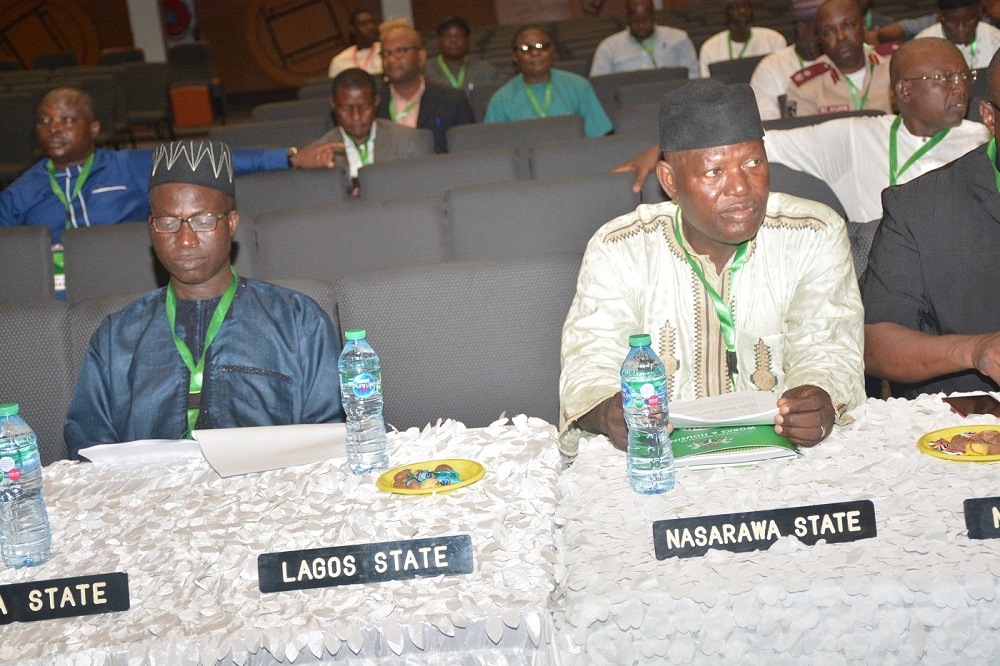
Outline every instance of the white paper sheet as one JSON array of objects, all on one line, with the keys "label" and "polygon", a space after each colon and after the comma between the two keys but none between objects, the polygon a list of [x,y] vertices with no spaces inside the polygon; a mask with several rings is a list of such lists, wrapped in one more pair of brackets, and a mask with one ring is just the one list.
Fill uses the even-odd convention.
[{"label": "white paper sheet", "polygon": [[279,469],[299,465],[310,464],[333,458],[346,456],[346,428],[343,423],[333,424],[309,424],[221,429],[195,430],[193,434],[210,465],[223,477]]},{"label": "white paper sheet", "polygon": [[745,391],[673,403],[669,407],[669,420],[676,427],[684,428],[697,427],[755,425],[772,424],[777,413],[776,398],[772,393],[765,391]]},{"label": "white paper sheet", "polygon": [[135,441],[113,444],[102,444],[79,450],[79,454],[96,464],[116,464],[150,462],[163,463],[184,458],[197,457],[202,457],[201,448],[198,443],[192,440],[139,440]]}]

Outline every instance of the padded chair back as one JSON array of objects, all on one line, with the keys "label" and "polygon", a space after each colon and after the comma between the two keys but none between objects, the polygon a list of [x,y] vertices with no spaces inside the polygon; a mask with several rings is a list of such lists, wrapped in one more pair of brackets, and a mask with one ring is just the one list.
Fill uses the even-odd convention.
[{"label": "padded chair back", "polygon": [[510,147],[525,149],[542,142],[560,139],[579,138],[584,137],[584,122],[582,116],[568,115],[499,123],[458,125],[447,130],[447,142],[450,152],[456,152],[489,148]]},{"label": "padded chair back", "polygon": [[331,110],[328,89],[326,97],[317,97],[280,102],[265,103],[254,107],[251,113],[254,121],[258,122],[300,119],[330,118]]},{"label": "padded chair back", "polygon": [[116,67],[123,89],[125,102],[121,110],[126,124],[131,125],[147,124],[157,126],[158,133],[160,125],[165,125],[169,135],[169,123],[171,115],[169,91],[169,73],[165,63],[130,62]]},{"label": "padded chair back", "polygon": [[475,119],[477,123],[483,123],[485,118],[485,114],[492,96],[506,83],[506,80],[494,82],[477,84],[469,93],[469,100],[472,107]]},{"label": "padded chair back", "polygon": [[885,113],[880,110],[862,110],[858,111],[851,111],[819,115],[789,117],[762,122],[765,131],[791,129],[822,123],[834,119],[858,116],[879,116]]},{"label": "padded chair back", "polygon": [[508,183],[479,185],[452,189],[445,200],[452,229],[455,259],[462,260],[508,257],[551,252],[582,252],[594,232],[603,224],[616,217],[634,210],[639,203],[639,197],[632,190],[633,175],[628,173],[600,173]]},{"label": "padded chair back", "polygon": [[332,93],[332,84],[331,79],[325,77],[307,80],[303,86],[297,92],[297,99],[306,99],[321,98],[329,100]]},{"label": "padded chair back", "polygon": [[485,183],[514,181],[517,176],[517,161],[515,148],[496,148],[485,150],[460,152],[411,158],[386,162],[377,162],[361,168],[358,174],[362,201],[383,201],[409,197],[430,196],[443,197],[448,190],[455,187]]},{"label": "padded chair back", "polygon": [[17,303],[0,303],[0,365],[4,370],[0,374],[0,402],[17,402],[20,406],[20,413],[37,433],[42,464],[69,457],[63,434],[63,424],[77,370],[71,365],[67,331],[67,305],[53,300]]},{"label": "padded chair back", "polygon": [[0,187],[12,181],[35,161],[33,152],[34,140],[35,109],[32,105],[32,96],[24,91],[14,93],[0,93],[0,109],[3,109],[3,131],[0,131]]},{"label": "padded chair back", "polygon": [[50,228],[43,226],[19,226],[15,227],[0,228],[0,302],[41,301],[55,299]]},{"label": "padded chair back", "polygon": [[589,79],[600,102],[610,117],[613,113],[617,106],[615,95],[618,89],[623,86],[646,83],[660,82],[673,79],[687,79],[689,74],[686,67],[671,67],[652,70],[640,70],[608,74],[593,77]]},{"label": "padded chair back", "polygon": [[280,169],[240,175],[235,178],[237,208],[242,219],[255,218],[265,213],[282,209],[319,204],[341,203],[347,200],[346,182],[343,170],[339,167],[332,169],[301,170],[297,169]]},{"label": "padded chair back", "polygon": [[279,279],[269,281],[279,286],[304,294],[313,300],[330,318],[334,325],[335,330],[339,339],[340,331],[337,320],[336,303],[333,285],[324,281],[312,279]]},{"label": "padded chair back", "polygon": [[780,192],[820,202],[829,206],[842,217],[846,219],[846,213],[839,199],[825,182],[807,173],[793,169],[781,164],[772,162],[770,166],[771,177],[770,192]]},{"label": "padded chair back", "polygon": [[339,314],[344,329],[363,326],[382,363],[386,423],[398,428],[421,427],[443,417],[454,418],[471,427],[486,426],[505,413],[509,418],[523,413],[556,423],[558,418],[558,388],[561,329],[576,287],[580,258],[579,254],[560,254],[403,268],[349,275],[339,280],[336,290]]},{"label": "padded chair back", "polygon": [[170,74],[170,83],[172,87],[179,86],[195,85],[210,86],[213,76],[213,66],[211,53],[205,42],[184,42],[168,46],[166,54],[168,67]]},{"label": "padded chair back", "polygon": [[589,74],[592,57],[579,57],[571,59],[558,60],[553,63],[553,68],[573,73],[586,78]]},{"label": "padded chair back", "polygon": [[294,208],[263,214],[255,220],[258,253],[257,272],[261,279],[312,278],[335,284],[342,275],[363,270],[442,262],[451,258],[446,221],[439,198],[424,197],[382,203],[323,205]]},{"label": "padded chair back", "polygon": [[851,245],[852,256],[857,277],[860,281],[867,267],[869,255],[875,234],[882,220],[874,220],[866,223],[861,223],[848,221],[846,225]]},{"label": "padded chair back", "polygon": [[225,142],[233,148],[281,148],[306,145],[318,139],[333,127],[328,113],[326,116],[316,115],[311,118],[302,118],[238,124],[222,126],[212,126],[208,131],[209,139]]},{"label": "padded chair back", "polygon": [[145,58],[143,49],[122,47],[103,50],[99,57],[99,64],[102,66],[111,66],[136,62],[144,62]]},{"label": "padded chair back", "polygon": [[625,107],[617,109],[613,115],[614,133],[619,135],[626,134],[641,134],[659,139],[659,102],[645,104]]},{"label": "padded chair back", "polygon": [[670,80],[650,83],[634,84],[620,87],[616,92],[615,97],[619,108],[649,104],[658,104],[662,95],[687,83],[688,79],[674,79]]},{"label": "padded chair back", "polygon": [[753,73],[760,61],[764,58],[766,54],[753,56],[731,60],[717,62],[709,64],[710,77],[717,80],[727,83],[749,83]]},{"label": "padded chair back", "polygon": [[[63,237],[65,253],[66,299],[72,303],[121,294],[142,294],[165,285],[170,276],[156,258],[152,245],[148,223],[143,221],[65,230]],[[232,264],[241,275],[253,276],[256,250],[252,219],[241,220],[233,241]]]},{"label": "padded chair back", "polygon": [[608,171],[646,149],[656,141],[656,137],[641,135],[611,135],[595,138],[574,139],[544,143],[532,148],[530,154],[532,177],[538,179],[589,173],[603,173]]},{"label": "padded chair back", "polygon": [[51,70],[59,68],[72,67],[77,67],[79,63],[78,57],[75,51],[63,51],[54,53],[40,54],[35,57],[33,62],[35,69],[47,69]]}]

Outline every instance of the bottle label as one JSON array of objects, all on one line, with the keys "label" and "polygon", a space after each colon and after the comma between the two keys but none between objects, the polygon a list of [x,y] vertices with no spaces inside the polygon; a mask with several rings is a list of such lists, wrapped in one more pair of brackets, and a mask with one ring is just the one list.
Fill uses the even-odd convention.
[{"label": "bottle label", "polygon": [[667,403],[666,392],[666,378],[648,382],[622,382],[623,405],[626,410],[643,411],[647,410],[651,413],[661,413]]},{"label": "bottle label", "polygon": [[352,381],[351,387],[355,395],[360,398],[368,398],[376,394],[381,394],[381,388],[380,373],[363,373],[355,377]]},{"label": "bottle label", "polygon": [[18,481],[21,476],[21,470],[30,454],[27,450],[23,452],[16,452],[0,457],[0,483],[5,483],[8,481]]}]

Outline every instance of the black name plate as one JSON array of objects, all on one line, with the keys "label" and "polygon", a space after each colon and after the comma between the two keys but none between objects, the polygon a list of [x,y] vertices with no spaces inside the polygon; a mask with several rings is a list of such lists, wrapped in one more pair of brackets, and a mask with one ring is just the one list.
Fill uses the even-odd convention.
[{"label": "black name plate", "polygon": [[126,611],[130,608],[128,577],[125,572],[111,573],[4,585],[0,585],[0,625],[15,622],[27,622]]},{"label": "black name plate", "polygon": [[1000,538],[1000,497],[966,499],[963,504],[966,524],[969,538],[974,539],[993,539]]},{"label": "black name plate", "polygon": [[685,558],[701,556],[710,550],[726,550],[734,552],[744,552],[768,549],[779,537],[792,536],[811,546],[822,539],[831,544],[876,537],[875,509],[870,499],[852,502],[826,504],[761,511],[736,513],[657,521],[653,523],[653,537],[656,559],[661,560],[671,557]]},{"label": "black name plate", "polygon": [[264,593],[417,578],[430,576],[471,574],[474,570],[471,535],[457,535],[445,537],[395,541],[263,554],[258,556],[259,589]]}]

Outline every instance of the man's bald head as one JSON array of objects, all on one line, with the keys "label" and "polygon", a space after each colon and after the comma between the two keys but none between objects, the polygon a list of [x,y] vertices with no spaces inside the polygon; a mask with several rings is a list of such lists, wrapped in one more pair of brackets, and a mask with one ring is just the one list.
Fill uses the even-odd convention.
[{"label": "man's bald head", "polygon": [[629,14],[640,8],[644,9],[655,10],[655,7],[652,0],[628,0],[626,7],[627,14]]},{"label": "man's bald head", "polygon": [[652,0],[629,0],[626,7],[626,14],[630,32],[640,42],[650,37],[655,30],[655,11]]},{"label": "man's bald head", "polygon": [[95,117],[94,105],[93,100],[89,94],[79,89],[70,87],[53,89],[42,98],[39,108],[48,104],[61,103],[70,108],[78,110],[83,117],[89,122],[93,121]]},{"label": "man's bald head", "polygon": [[95,119],[93,102],[90,96],[83,91],[73,88],[59,88],[49,92],[43,97],[36,114],[36,133],[38,141],[44,152],[52,161],[53,166],[58,169],[63,169],[83,163],[96,150],[95,142],[101,127]]},{"label": "man's bald head", "polygon": [[908,130],[915,135],[929,137],[943,129],[959,126],[964,118],[968,109],[971,75],[963,55],[950,41],[939,38],[919,38],[903,44],[893,56],[890,65],[891,84],[901,116]]}]

